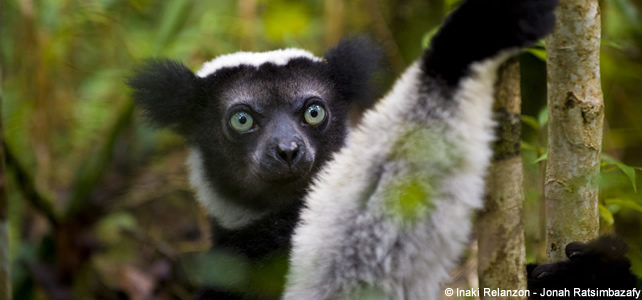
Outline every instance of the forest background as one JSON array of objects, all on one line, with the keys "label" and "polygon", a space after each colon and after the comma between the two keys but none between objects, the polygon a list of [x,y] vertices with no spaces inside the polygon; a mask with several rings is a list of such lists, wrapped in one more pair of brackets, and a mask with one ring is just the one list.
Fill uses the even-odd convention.
[{"label": "forest background", "polygon": [[[68,298],[121,299],[178,298],[189,299],[196,286],[210,282],[222,284],[234,280],[234,272],[224,278],[208,271],[214,268],[238,269],[235,276],[243,276],[243,263],[223,257],[199,255],[209,249],[209,230],[204,212],[197,206],[187,182],[184,160],[187,151],[183,140],[172,132],[148,127],[133,106],[124,80],[135,64],[147,57],[167,57],[181,61],[194,70],[217,55],[243,50],[267,50],[286,47],[300,47],[321,55],[345,35],[367,33],[384,46],[391,79],[417,57],[455,1],[449,0],[317,0],[295,1],[280,0],[198,1],[176,0],[4,0],[0,7],[0,39],[2,78],[2,117],[5,146],[12,290],[15,299]],[[642,0],[602,0],[602,84],[605,101],[605,119],[600,191],[600,232],[620,234],[629,244],[634,273],[642,278],[642,199],[640,170],[642,155]],[[546,86],[545,51],[538,46],[520,56],[522,84],[522,154],[524,165],[524,218],[528,262],[545,261],[542,181],[546,162]]]}]

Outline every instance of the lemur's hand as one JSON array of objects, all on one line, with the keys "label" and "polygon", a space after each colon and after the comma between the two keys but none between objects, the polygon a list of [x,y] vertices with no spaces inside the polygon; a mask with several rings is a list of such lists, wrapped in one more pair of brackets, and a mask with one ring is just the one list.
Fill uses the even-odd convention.
[{"label": "lemur's hand", "polygon": [[463,2],[446,20],[444,24],[432,40],[430,48],[426,53],[424,59],[424,69],[430,74],[437,74],[451,84],[455,84],[470,64],[479,61],[492,57],[504,50],[517,49],[528,46],[552,32],[555,20],[554,9],[558,5],[558,0],[469,0]]},{"label": "lemur's hand", "polygon": [[[528,278],[528,284],[530,292],[537,292],[544,288],[550,290],[568,288],[598,288],[629,289],[635,287],[636,278],[630,271],[630,263],[626,256],[627,246],[621,239],[611,236],[603,236],[596,240],[586,243],[574,242],[567,245],[565,250],[569,260],[550,264],[532,265],[527,266]],[[539,298],[535,296],[531,298]]]}]

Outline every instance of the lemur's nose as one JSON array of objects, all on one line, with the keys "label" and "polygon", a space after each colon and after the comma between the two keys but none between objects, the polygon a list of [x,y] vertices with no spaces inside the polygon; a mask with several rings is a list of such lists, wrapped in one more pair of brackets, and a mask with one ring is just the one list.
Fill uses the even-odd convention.
[{"label": "lemur's nose", "polygon": [[285,162],[290,166],[292,166],[299,160],[300,156],[299,146],[297,142],[293,141],[288,142],[290,143],[278,143],[276,151],[279,158]]}]

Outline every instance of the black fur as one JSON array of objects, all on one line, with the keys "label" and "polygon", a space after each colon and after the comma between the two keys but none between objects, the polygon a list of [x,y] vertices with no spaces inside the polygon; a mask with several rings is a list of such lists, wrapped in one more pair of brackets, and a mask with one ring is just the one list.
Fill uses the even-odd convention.
[{"label": "black fur", "polygon": [[133,89],[133,98],[138,106],[144,110],[146,116],[153,124],[163,127],[172,127],[184,134],[194,123],[194,116],[198,114],[203,94],[201,86],[201,80],[191,71],[181,63],[166,59],[148,59],[135,69],[133,74],[128,81],[128,85]]},{"label": "black fur", "polygon": [[[252,263],[254,268],[260,271],[264,262],[276,259],[283,259],[282,264],[287,265],[286,259],[290,250],[292,234],[298,220],[300,205],[295,206],[271,214],[248,226],[235,230],[226,229],[213,222],[212,226],[213,236],[213,244],[219,249],[231,250],[235,253],[241,254]],[[195,299],[267,299],[278,298],[278,293],[269,296],[251,286],[242,293],[212,288],[201,289]],[[265,277],[264,281],[270,280],[270,284],[274,286],[283,286],[287,268],[270,269],[269,279]]]},{"label": "black fur", "polygon": [[333,80],[336,84],[337,91],[347,99],[358,101],[358,105],[363,108],[369,108],[377,98],[378,91],[373,82],[375,74],[383,69],[382,60],[383,53],[382,48],[371,40],[365,37],[343,38],[337,46],[327,52],[324,57],[329,65]]},{"label": "black fur", "polygon": [[[278,251],[283,251],[283,253],[278,253],[286,255],[290,248],[291,235],[297,223],[300,208],[299,204],[278,212],[273,213],[250,225],[237,230],[230,230],[217,226],[213,227],[214,238],[213,243],[220,246],[238,250],[251,260],[260,260]],[[248,243],[245,241],[255,241],[255,243]]]},{"label": "black fur", "polygon": [[553,290],[571,289],[570,299],[574,299],[572,288],[629,289],[635,288],[637,279],[630,271],[630,263],[626,256],[627,246],[621,239],[611,236],[604,236],[585,244],[577,242],[571,243],[566,246],[566,254],[569,259],[565,261],[549,264],[531,264],[527,266],[528,280],[528,287],[531,292],[531,299],[541,299],[546,297],[541,297],[542,289]]},{"label": "black fur", "polygon": [[471,64],[498,54],[501,50],[526,46],[536,41],[552,31],[555,18],[553,11],[557,4],[558,0],[469,0],[462,3],[446,20],[442,27],[433,38],[429,50],[423,54],[422,68],[425,73],[433,78],[442,80],[447,85],[453,87],[466,75]]}]

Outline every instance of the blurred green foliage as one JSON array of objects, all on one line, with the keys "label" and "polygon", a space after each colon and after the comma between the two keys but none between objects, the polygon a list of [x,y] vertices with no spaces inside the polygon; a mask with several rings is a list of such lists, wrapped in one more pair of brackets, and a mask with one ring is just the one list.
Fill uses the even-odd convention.
[{"label": "blurred green foliage", "polygon": [[[267,293],[276,293],[268,274],[243,279],[248,264],[228,256],[197,255],[209,248],[206,217],[197,206],[185,180],[183,141],[171,132],[147,127],[132,105],[124,80],[134,64],[144,58],[161,56],[181,60],[193,69],[217,55],[242,50],[266,50],[283,47],[302,47],[320,55],[345,34],[367,32],[381,41],[390,61],[391,73],[397,74],[420,53],[455,0],[305,0],[238,0],[198,1],[178,0],[4,0],[0,12],[0,40],[2,76],[2,115],[9,158],[9,215],[13,286],[15,299],[66,298],[189,298],[211,269],[229,269],[229,277],[209,277],[224,284],[253,279]],[[603,163],[600,198],[604,232],[617,232],[629,242],[635,271],[642,277],[642,197],[638,191],[642,161],[642,25],[640,21],[641,0],[603,0],[602,5],[603,30],[602,80],[606,105]],[[545,83],[543,44],[522,56],[524,114],[525,210],[529,260],[542,259],[543,231],[541,205],[546,136]],[[274,269],[283,272],[283,264],[275,263]]]}]

